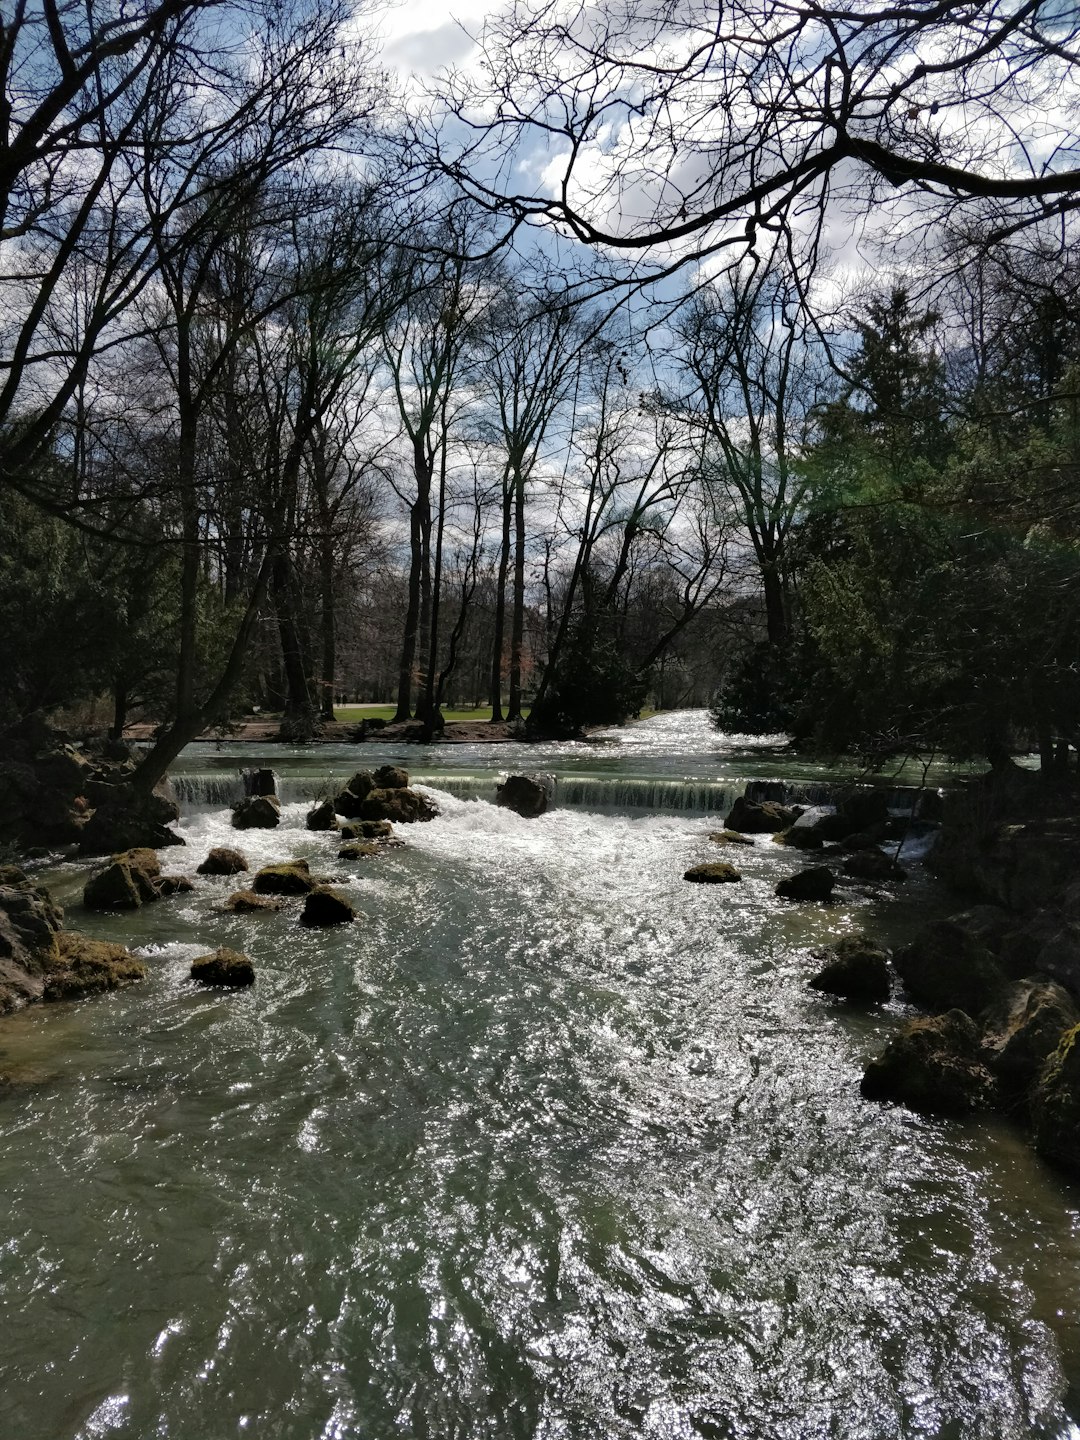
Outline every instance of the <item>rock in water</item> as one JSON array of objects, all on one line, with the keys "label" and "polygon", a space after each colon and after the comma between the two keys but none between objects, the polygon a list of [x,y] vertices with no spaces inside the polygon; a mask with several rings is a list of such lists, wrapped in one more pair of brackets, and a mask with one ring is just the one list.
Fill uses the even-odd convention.
[{"label": "rock in water", "polygon": [[983,1019],[982,1047],[989,1066],[1007,1097],[1022,1099],[1039,1077],[1049,1056],[1055,1051],[1064,1033],[1080,1023],[1080,1014],[1072,997],[1058,984],[1041,976],[1033,976],[1011,983]]},{"label": "rock in water", "polygon": [[890,1041],[881,1055],[867,1064],[860,1090],[866,1099],[895,1101],[924,1114],[960,1115],[990,1105],[994,1091],[993,1077],[983,1062],[977,1028],[969,1016],[956,1009],[945,1014],[911,1021]]},{"label": "rock in water", "polygon": [[351,778],[332,803],[336,813],[350,820],[359,817],[363,800],[376,786],[374,777],[370,771],[358,771]]},{"label": "rock in water", "polygon": [[711,842],[722,845],[736,845],[753,848],[754,842],[752,838],[734,831],[725,830],[717,832],[711,832],[708,837]]},{"label": "rock in water", "polygon": [[317,887],[307,897],[301,917],[301,923],[312,928],[324,928],[352,922],[356,917],[356,913],[349,901],[337,892],[327,887]]},{"label": "rock in water", "polygon": [[893,858],[883,852],[875,847],[858,850],[842,863],[841,870],[844,875],[854,878],[873,881],[904,882],[907,878],[907,874]]},{"label": "rock in water", "polygon": [[47,890],[34,885],[17,866],[4,866],[0,871],[0,1015],[43,997],[45,971],[58,959],[57,936],[63,921],[63,912],[53,902]]},{"label": "rock in water", "polygon": [[958,1008],[974,1016],[991,1003],[1004,986],[1006,976],[986,941],[993,938],[991,927],[1002,913],[994,907],[976,907],[970,911],[931,923],[922,930],[909,945],[899,950],[894,957],[894,965],[909,994],[918,1003],[934,1009]]},{"label": "rock in water", "polygon": [[407,788],[373,789],[360,804],[360,815],[362,819],[400,823],[409,823],[432,820],[439,813],[433,803],[417,791]]},{"label": "rock in water", "polygon": [[778,897],[796,901],[826,901],[830,899],[835,882],[835,875],[826,867],[814,867],[799,872],[780,881],[775,888],[775,892]]},{"label": "rock in water", "polygon": [[1080,1042],[1080,1024],[1066,1031],[1045,1064],[1031,1097],[1031,1111],[1034,1124],[1036,1149],[1046,1159],[1074,1173],[1080,1172]]},{"label": "rock in water", "polygon": [[249,867],[245,856],[238,850],[227,847],[216,847],[211,849],[205,860],[197,868],[197,873],[210,876],[228,876],[248,871]]},{"label": "rock in water", "polygon": [[822,952],[820,957],[828,962],[809,982],[812,988],[851,1001],[871,1003],[886,1001],[891,993],[888,966],[888,952],[863,936],[847,936]]},{"label": "rock in water", "polygon": [[372,789],[404,789],[409,787],[409,776],[407,771],[400,767],[388,765],[379,768],[374,772]]},{"label": "rock in water", "polygon": [[384,841],[393,839],[394,833],[391,823],[384,820],[360,820],[342,826],[340,832],[342,841]]},{"label": "rock in water", "polygon": [[232,826],[237,829],[266,828],[275,828],[280,822],[280,803],[275,795],[260,795],[245,798],[234,808],[232,816]]},{"label": "rock in water", "polygon": [[741,881],[743,877],[732,865],[722,862],[707,862],[688,868],[684,873],[684,879],[689,882],[709,884],[730,883]]},{"label": "rock in water", "polygon": [[111,862],[87,882],[83,894],[83,902],[87,908],[100,910],[133,909],[159,898],[160,863],[154,851],[147,848],[136,848],[113,856]]},{"label": "rock in water", "polygon": [[510,809],[524,818],[536,818],[547,810],[549,803],[549,789],[539,777],[524,775],[511,775],[496,789],[496,805]]},{"label": "rock in water", "polygon": [[241,771],[242,778],[246,797],[277,796],[277,774],[272,768],[258,768]]},{"label": "rock in water", "polygon": [[315,885],[306,860],[296,860],[277,865],[265,867],[256,873],[252,887],[256,894],[301,895],[309,893]]},{"label": "rock in water", "polygon": [[745,796],[739,796],[725,822],[726,829],[742,833],[774,833],[787,830],[798,818],[801,812],[798,807],[787,807],[773,801],[757,802],[747,800]]},{"label": "rock in water", "polygon": [[99,802],[80,835],[80,852],[89,855],[107,854],[131,848],[148,847],[158,848],[185,844],[184,839],[168,827],[179,818],[179,807],[169,794],[160,789],[147,796],[138,794],[128,786],[105,786],[106,794]]},{"label": "rock in water", "polygon": [[349,859],[353,860],[371,858],[387,853],[389,848],[374,841],[350,841],[340,846],[338,852],[338,859]]},{"label": "rock in water", "polygon": [[279,911],[283,908],[284,900],[257,895],[254,891],[244,890],[232,893],[225,902],[225,908],[238,913],[275,912]]},{"label": "rock in water", "polygon": [[306,819],[306,828],[314,832],[331,831],[336,829],[338,824],[335,809],[333,802],[328,800],[317,806],[308,813]]},{"label": "rock in water", "polygon": [[50,1001],[69,999],[122,987],[146,978],[147,968],[146,963],[118,944],[92,939],[76,932],[61,932],[58,938],[57,961],[46,977],[44,999]]},{"label": "rock in water", "polygon": [[255,980],[254,966],[249,957],[226,947],[222,947],[212,953],[197,958],[191,963],[190,977],[202,985],[236,988],[252,985]]}]

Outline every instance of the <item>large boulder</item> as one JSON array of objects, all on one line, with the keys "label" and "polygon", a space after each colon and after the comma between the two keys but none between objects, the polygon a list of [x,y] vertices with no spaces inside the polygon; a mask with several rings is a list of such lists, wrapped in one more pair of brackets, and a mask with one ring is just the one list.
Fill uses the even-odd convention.
[{"label": "large boulder", "polygon": [[334,803],[328,800],[310,810],[306,817],[306,829],[315,832],[325,832],[332,831],[338,828],[338,823]]},{"label": "large boulder", "polygon": [[366,796],[377,787],[372,773],[368,771],[358,771],[350,779],[332,802],[335,812],[350,820],[360,817],[362,803]]},{"label": "large boulder", "polygon": [[893,858],[875,846],[871,848],[860,848],[843,861],[840,868],[845,876],[861,880],[891,882],[902,882],[907,880],[907,873]]},{"label": "large boulder", "polygon": [[823,849],[824,841],[814,828],[808,827],[801,827],[797,824],[774,835],[773,839],[778,843],[803,851]]},{"label": "large boulder", "polygon": [[539,777],[518,774],[508,776],[496,789],[496,805],[510,809],[524,818],[536,818],[547,810],[549,802],[549,788]]},{"label": "large boulder", "polygon": [[988,1066],[996,1076],[1005,1095],[1021,1100],[1038,1078],[1048,1058],[1056,1049],[1064,1033],[1080,1023],[1080,1011],[1071,996],[1055,982],[1034,975],[1011,983],[984,1017],[982,1044]]},{"label": "large boulder", "polygon": [[749,834],[782,832],[792,826],[801,813],[798,807],[788,807],[773,801],[754,802],[741,795],[735,801],[731,811],[724,822],[728,830]]},{"label": "large boulder", "polygon": [[960,1009],[974,1016],[988,1006],[1003,988],[1006,976],[990,946],[1001,924],[1007,924],[1007,918],[994,907],[977,907],[969,911],[933,922],[923,928],[909,945],[899,950],[894,957],[894,965],[913,1001],[932,1009]]},{"label": "large boulder", "polygon": [[170,826],[179,818],[179,807],[164,785],[149,795],[142,795],[127,785],[109,785],[107,794],[97,805],[81,833],[79,841],[81,853],[89,855],[111,854],[134,848],[160,848],[186,843]]},{"label": "large boulder", "polygon": [[833,872],[826,867],[814,867],[800,871],[780,881],[775,888],[775,892],[778,897],[794,901],[826,901],[830,899],[836,882]]},{"label": "large boulder", "polygon": [[98,910],[116,910],[133,909],[159,898],[161,873],[159,860],[154,850],[144,847],[139,847],[114,855],[107,866],[92,876],[84,888],[83,903],[88,908]]},{"label": "large boulder", "polygon": [[63,913],[44,888],[34,885],[22,871],[14,866],[0,867],[0,1015],[43,997],[46,970],[57,958],[57,935],[63,923]]},{"label": "large boulder", "polygon": [[961,1115],[988,1106],[994,1098],[994,1080],[982,1058],[977,1027],[968,1015],[956,1009],[943,1014],[910,1021],[889,1041],[881,1055],[868,1062],[861,1083],[861,1092],[866,1099],[894,1101],[923,1114]]},{"label": "large boulder", "polygon": [[254,965],[248,956],[225,947],[221,947],[215,951],[196,958],[191,964],[190,973],[192,979],[205,986],[238,988],[252,985],[255,981]]},{"label": "large boulder", "polygon": [[876,1003],[888,1000],[890,992],[890,980],[888,966],[888,952],[865,936],[855,935],[844,937],[820,953],[819,958],[826,961],[823,967],[809,982],[811,988],[854,1002]]},{"label": "large boulder", "polygon": [[214,847],[209,852],[206,858],[197,868],[197,873],[209,876],[229,876],[248,871],[249,867],[246,857],[238,850],[228,847]]},{"label": "large boulder", "polygon": [[1043,1157],[1074,1173],[1080,1173],[1080,1042],[1080,1024],[1065,1032],[1045,1064],[1031,1094],[1030,1107],[1036,1148]]},{"label": "large boulder", "polygon": [[305,895],[314,888],[315,883],[306,860],[300,859],[289,862],[285,862],[260,869],[254,877],[252,888],[259,895]]},{"label": "large boulder", "polygon": [[409,823],[433,820],[439,811],[427,797],[409,788],[375,789],[369,792],[360,804],[360,818],[368,820],[384,820],[393,823]]},{"label": "large boulder", "polygon": [[44,999],[50,1001],[70,999],[114,989],[142,980],[146,976],[147,967],[145,962],[120,945],[87,937],[77,932],[64,931],[57,936],[57,955],[55,964],[50,966],[45,980]]},{"label": "large boulder", "polygon": [[232,815],[232,827],[242,830],[257,828],[276,828],[280,821],[280,803],[274,794],[247,796],[234,807]]},{"label": "large boulder", "polygon": [[730,883],[741,881],[743,877],[732,865],[722,862],[708,862],[689,867],[684,874],[684,879],[689,882],[709,884]]},{"label": "large boulder", "polygon": [[325,928],[353,922],[356,918],[356,912],[347,899],[329,887],[320,886],[308,893],[300,920],[303,925],[315,928]]}]

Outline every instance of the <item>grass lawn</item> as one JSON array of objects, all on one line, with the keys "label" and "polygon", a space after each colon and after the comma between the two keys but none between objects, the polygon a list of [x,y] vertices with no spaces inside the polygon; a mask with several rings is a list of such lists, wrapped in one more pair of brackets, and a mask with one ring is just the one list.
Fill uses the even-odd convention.
[{"label": "grass lawn", "polygon": [[[389,722],[395,713],[395,706],[363,705],[350,705],[335,707],[335,720],[346,723],[357,723],[363,719],[380,718]],[[443,718],[448,722],[482,722],[490,719],[490,706],[478,707],[480,708],[446,709],[442,710]],[[524,707],[523,715],[527,716],[529,712],[528,707]]]}]

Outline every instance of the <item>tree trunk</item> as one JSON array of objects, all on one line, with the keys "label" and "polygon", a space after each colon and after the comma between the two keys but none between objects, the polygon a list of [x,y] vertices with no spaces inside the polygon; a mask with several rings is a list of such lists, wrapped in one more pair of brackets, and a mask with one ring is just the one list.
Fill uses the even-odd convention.
[{"label": "tree trunk", "polygon": [[514,493],[515,558],[508,712],[507,721],[521,720],[521,691],[522,657],[524,630],[525,586],[525,489],[524,476],[520,467],[515,467]]},{"label": "tree trunk", "polygon": [[502,533],[500,557],[496,590],[490,700],[492,712],[491,722],[503,721],[502,702],[502,655],[504,639],[506,599],[506,586],[511,544],[512,498],[513,492],[507,478],[503,488]]},{"label": "tree trunk", "polygon": [[410,508],[410,565],[407,606],[399,671],[397,706],[392,723],[399,723],[408,720],[411,716],[412,682],[419,628],[422,560],[421,529],[418,498]]}]

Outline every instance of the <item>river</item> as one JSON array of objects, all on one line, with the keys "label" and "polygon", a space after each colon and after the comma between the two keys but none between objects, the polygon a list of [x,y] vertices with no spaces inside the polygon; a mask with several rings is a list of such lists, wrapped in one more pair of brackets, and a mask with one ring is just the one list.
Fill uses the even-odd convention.
[{"label": "river", "polygon": [[[89,915],[77,901],[88,866],[54,863],[40,873],[67,907],[67,924],[138,947],[152,965],[145,984],[94,1000],[29,1009],[2,1023],[0,1066],[16,1083],[0,1095],[0,1187],[7,1203],[0,1245],[0,1435],[26,1440],[466,1440],[727,1437],[749,1440],[987,1440],[1080,1435],[1080,1190],[1042,1165],[1007,1121],[931,1121],[859,1098],[860,1068],[908,1012],[901,1001],[862,1015],[807,989],[813,946],[860,927],[895,941],[950,904],[918,862],[895,899],[858,887],[833,906],[785,906],[772,887],[806,859],[764,840],[737,855],[742,885],[687,886],[682,870],[719,853],[706,836],[747,778],[824,782],[829,768],[796,764],[778,748],[714,735],[700,714],[684,711],[578,745],[415,750],[192,746],[177,766],[188,848],[162,852],[167,871],[192,873],[211,844],[238,844],[255,864],[302,854],[350,895],[363,917],[345,930],[305,933],[292,913],[240,918],[217,909],[235,883],[221,879],[129,915]],[[303,828],[309,801],[355,767],[403,762],[442,807],[437,821],[400,829],[407,845],[374,861],[338,862],[335,839]],[[227,824],[238,764],[276,766],[287,805],[281,828],[238,834]],[[509,765],[556,773],[556,808],[529,822],[490,804],[496,772]],[[259,979],[247,992],[198,991],[186,977],[191,958],[223,943],[252,955]]]}]

